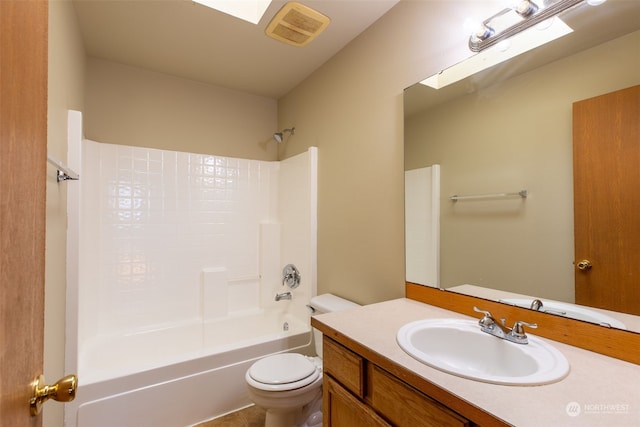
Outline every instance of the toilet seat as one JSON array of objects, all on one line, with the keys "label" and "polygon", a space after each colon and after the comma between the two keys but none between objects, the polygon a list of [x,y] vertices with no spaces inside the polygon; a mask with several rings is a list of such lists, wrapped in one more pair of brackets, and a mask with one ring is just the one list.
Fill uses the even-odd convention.
[{"label": "toilet seat", "polygon": [[316,381],[320,375],[320,368],[308,358],[300,354],[294,353],[285,353],[266,357],[253,364],[247,372],[246,378],[250,385],[261,390],[274,391],[285,391],[303,387]]}]

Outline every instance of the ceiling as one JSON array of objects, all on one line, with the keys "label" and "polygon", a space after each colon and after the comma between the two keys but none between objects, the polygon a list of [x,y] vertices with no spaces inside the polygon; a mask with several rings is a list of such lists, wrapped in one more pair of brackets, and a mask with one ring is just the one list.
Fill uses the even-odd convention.
[{"label": "ceiling", "polygon": [[265,36],[264,31],[271,19],[286,2],[274,0],[259,23],[255,25],[187,0],[73,0],[87,55],[129,65],[275,99],[285,95],[395,5],[400,0],[298,0],[302,3],[330,17],[331,22],[325,31],[305,47],[294,47]]}]

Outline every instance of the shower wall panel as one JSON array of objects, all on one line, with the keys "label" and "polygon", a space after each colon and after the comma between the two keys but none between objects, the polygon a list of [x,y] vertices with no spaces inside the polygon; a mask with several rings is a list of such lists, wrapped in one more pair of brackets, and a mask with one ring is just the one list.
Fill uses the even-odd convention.
[{"label": "shower wall panel", "polygon": [[225,268],[229,282],[228,312],[255,309],[259,303],[259,269],[260,223],[277,223],[278,183],[279,163],[159,150],[84,141],[83,146],[82,215],[80,310],[79,338],[100,334],[133,333],[189,321],[202,316],[201,289],[203,269]]}]

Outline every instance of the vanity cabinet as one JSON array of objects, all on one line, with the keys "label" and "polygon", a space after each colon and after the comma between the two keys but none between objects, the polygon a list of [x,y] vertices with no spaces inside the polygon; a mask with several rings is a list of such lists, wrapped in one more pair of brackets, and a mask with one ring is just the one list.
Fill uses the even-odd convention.
[{"label": "vanity cabinet", "polygon": [[324,427],[386,426],[409,427],[459,427],[476,425],[459,414],[451,410],[444,405],[406,383],[366,358],[328,337],[323,336],[323,364],[324,368],[323,399]]}]

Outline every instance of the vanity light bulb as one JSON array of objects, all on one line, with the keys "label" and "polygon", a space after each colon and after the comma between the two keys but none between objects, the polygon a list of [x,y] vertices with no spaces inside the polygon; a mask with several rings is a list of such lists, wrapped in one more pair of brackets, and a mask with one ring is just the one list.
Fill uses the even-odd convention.
[{"label": "vanity light bulb", "polygon": [[472,36],[480,40],[484,40],[492,36],[495,32],[491,27],[484,25]]},{"label": "vanity light bulb", "polygon": [[516,9],[522,0],[506,0],[504,3],[506,8],[512,9]]},{"label": "vanity light bulb", "polygon": [[538,11],[538,6],[532,1],[524,0],[517,3],[517,4],[513,9],[517,14],[523,17],[528,17],[532,15]]},{"label": "vanity light bulb", "polygon": [[607,1],[605,0],[587,0],[587,3],[591,6],[597,6],[602,4]]},{"label": "vanity light bulb", "polygon": [[464,24],[464,28],[466,33],[470,35],[473,40],[476,41],[484,40],[492,36],[495,32],[492,28],[488,26],[481,22],[475,21],[471,19],[467,19]]},{"label": "vanity light bulb", "polygon": [[477,31],[477,30],[483,26],[482,22],[471,18],[467,18],[463,23],[463,27],[465,34],[474,35]]},{"label": "vanity light bulb", "polygon": [[[529,0],[506,0],[504,3],[506,8],[511,9],[516,12],[522,16],[522,12],[525,12],[530,9],[532,4],[537,9],[536,4]],[[543,0],[543,5],[547,3],[554,3],[559,0]]]},{"label": "vanity light bulb", "polygon": [[476,40],[483,40],[493,35],[495,32],[493,28],[485,24],[481,21],[475,20],[471,18],[467,18],[464,23],[463,26],[465,33],[469,35]]}]

